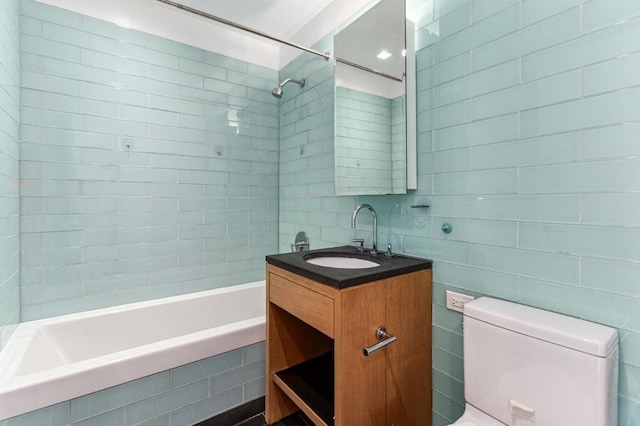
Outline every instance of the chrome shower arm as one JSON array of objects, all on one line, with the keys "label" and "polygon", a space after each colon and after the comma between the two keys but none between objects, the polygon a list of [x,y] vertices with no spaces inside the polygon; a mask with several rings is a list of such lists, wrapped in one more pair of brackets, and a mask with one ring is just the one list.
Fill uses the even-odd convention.
[{"label": "chrome shower arm", "polygon": [[283,86],[290,82],[293,82],[299,85],[301,86],[299,87],[304,87],[305,83],[305,79],[299,80],[291,78],[287,78],[281,82],[277,87],[272,90],[272,95],[277,98],[281,98],[283,94],[282,90]]}]

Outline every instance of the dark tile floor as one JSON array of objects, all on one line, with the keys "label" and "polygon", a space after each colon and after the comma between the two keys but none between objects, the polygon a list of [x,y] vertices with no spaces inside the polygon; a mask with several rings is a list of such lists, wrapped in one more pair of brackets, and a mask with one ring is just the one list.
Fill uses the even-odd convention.
[{"label": "dark tile floor", "polygon": [[[263,397],[244,404],[233,409],[196,424],[195,426],[266,426],[266,422],[264,416],[265,402]],[[275,424],[272,426],[313,426],[313,424],[303,413],[295,413]]]},{"label": "dark tile floor", "polygon": [[[294,414],[276,423],[272,426],[313,426],[313,423],[309,420],[302,414]],[[261,414],[243,422],[239,423],[235,426],[267,426],[264,416]]]}]

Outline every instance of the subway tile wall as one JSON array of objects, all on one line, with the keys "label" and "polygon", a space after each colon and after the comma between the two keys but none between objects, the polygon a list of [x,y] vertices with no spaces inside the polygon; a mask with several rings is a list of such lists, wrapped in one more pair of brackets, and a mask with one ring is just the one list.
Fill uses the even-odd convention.
[{"label": "subway tile wall", "polygon": [[[280,71],[280,78],[304,78],[308,81],[303,89],[293,86],[286,86],[280,104],[280,155],[279,242],[280,252],[289,252],[298,232],[304,231],[309,235],[311,249],[348,244],[356,234],[350,227],[350,216],[355,207],[355,197],[335,197],[334,144],[334,91],[333,68],[331,62],[311,55],[301,55]],[[332,47],[332,35],[318,43],[314,48],[320,51],[330,51]]]},{"label": "subway tile wall", "polygon": [[[419,189],[405,196],[358,198],[373,205],[382,216],[379,241],[391,240],[404,252],[434,259],[433,376],[435,426],[446,425],[460,416],[464,408],[461,315],[445,309],[445,290],[449,289],[478,296],[487,295],[512,300],[612,326],[619,330],[620,352],[618,402],[620,426],[636,425],[640,416],[640,270],[640,143],[640,43],[640,2],[607,0],[437,0],[427,1],[417,31]],[[452,223],[453,233],[445,234],[439,229],[444,222]],[[409,205],[431,204],[427,212],[410,209]]]},{"label": "subway tile wall", "polygon": [[278,104],[269,91],[277,84],[278,72],[32,1],[22,0],[21,5],[22,111],[21,142],[22,210],[22,321],[264,279],[264,255],[277,251],[278,205]]},{"label": "subway tile wall", "polygon": [[0,426],[33,426],[37,425],[58,426],[119,426],[144,425],[189,426],[264,395],[264,343],[259,343],[149,376],[35,411],[0,422]]},{"label": "subway tile wall", "polygon": [[2,349],[15,328],[20,319],[20,306],[19,271],[20,267],[19,204],[19,134],[20,112],[20,64],[19,23],[19,0],[7,0],[0,3],[0,171],[0,351]]},{"label": "subway tile wall", "polygon": [[392,100],[385,97],[345,87],[336,86],[335,91],[335,130],[336,134],[335,149],[335,169],[336,191],[341,194],[356,195],[366,188],[367,193],[374,194],[384,194],[392,192],[393,188],[392,171]]},{"label": "subway tile wall", "polygon": [[392,163],[391,167],[392,189],[392,193],[401,193],[406,192],[406,188],[407,184],[406,179],[407,172],[406,163],[406,154],[407,156],[406,145],[407,135],[406,128],[406,122],[407,112],[405,104],[406,97],[404,95],[391,99],[391,159]]}]

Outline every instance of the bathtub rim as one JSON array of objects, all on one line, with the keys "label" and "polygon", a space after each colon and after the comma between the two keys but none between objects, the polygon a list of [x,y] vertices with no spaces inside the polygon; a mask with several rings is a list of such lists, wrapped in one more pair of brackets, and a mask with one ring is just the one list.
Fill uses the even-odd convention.
[{"label": "bathtub rim", "polygon": [[[42,326],[81,320],[103,315],[182,301],[219,294],[266,287],[265,280],[180,295],[139,302],[21,323],[0,353],[0,421],[52,405],[63,402],[164,371],[264,341],[265,337],[265,314],[172,338],[56,367],[46,370],[19,376],[14,374],[28,343],[33,336]],[[80,380],[87,373],[98,377],[99,381]],[[127,371],[119,371],[123,361],[130,365]],[[171,357],[157,357],[159,351],[171,353]],[[211,350],[212,343],[216,343],[215,350]],[[115,367],[116,373],[108,372]]]}]

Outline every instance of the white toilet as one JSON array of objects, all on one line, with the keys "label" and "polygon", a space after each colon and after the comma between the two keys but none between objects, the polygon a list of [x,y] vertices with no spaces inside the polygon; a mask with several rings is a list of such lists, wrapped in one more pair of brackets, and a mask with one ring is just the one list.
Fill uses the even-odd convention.
[{"label": "white toilet", "polygon": [[617,426],[618,339],[616,329],[514,303],[482,297],[464,305],[464,345],[465,413],[453,426]]}]

